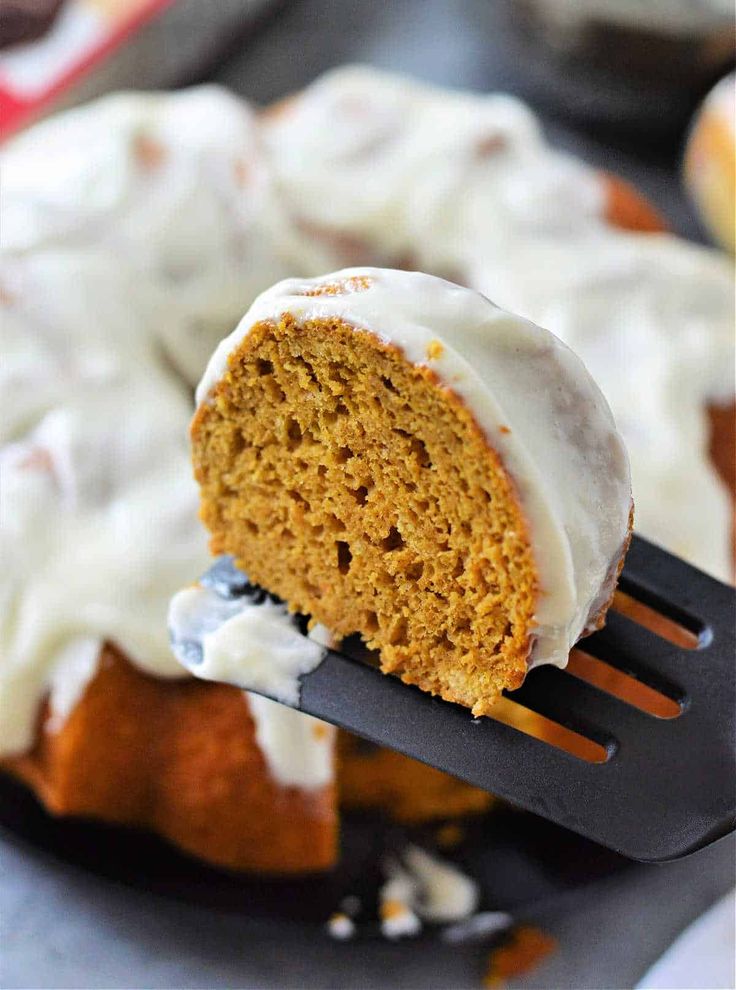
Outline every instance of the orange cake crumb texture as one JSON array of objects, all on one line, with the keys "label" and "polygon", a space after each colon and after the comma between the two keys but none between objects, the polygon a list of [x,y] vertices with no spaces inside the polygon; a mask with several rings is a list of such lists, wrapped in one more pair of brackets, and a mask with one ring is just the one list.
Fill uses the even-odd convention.
[{"label": "orange cake crumb texture", "polygon": [[509,938],[490,954],[487,970],[483,982],[484,987],[494,990],[505,987],[508,981],[522,976],[532,971],[546,958],[554,952],[557,946],[555,939],[538,928],[531,926],[521,926],[512,930]]},{"label": "orange cake crumb texture", "polygon": [[359,632],[371,648],[380,651],[382,670],[486,715],[503,688],[519,687],[526,671],[536,594],[536,573],[521,511],[510,480],[464,405],[426,369],[408,363],[398,349],[335,319],[313,319],[297,327],[289,313],[277,323],[257,323],[230,358],[228,372],[215,388],[213,403],[200,406],[192,431],[195,472],[201,488],[201,516],[212,533],[212,553],[232,553],[252,579],[341,636]]}]

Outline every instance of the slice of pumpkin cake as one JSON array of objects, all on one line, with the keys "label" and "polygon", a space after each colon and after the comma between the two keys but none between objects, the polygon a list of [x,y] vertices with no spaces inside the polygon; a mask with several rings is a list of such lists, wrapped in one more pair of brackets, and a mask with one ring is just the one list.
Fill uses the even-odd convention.
[{"label": "slice of pumpkin cake", "polygon": [[480,294],[422,273],[360,267],[311,280],[287,279],[260,296],[235,330],[216,350],[200,385],[192,433],[195,473],[201,489],[201,515],[212,534],[212,552],[232,554],[249,578],[341,637],[357,632],[380,654],[383,671],[486,715],[503,689],[518,687],[532,664],[565,664],[572,644],[603,622],[630,534],[631,490],[627,456],[606,401],[579,359],[551,333],[501,310]]}]

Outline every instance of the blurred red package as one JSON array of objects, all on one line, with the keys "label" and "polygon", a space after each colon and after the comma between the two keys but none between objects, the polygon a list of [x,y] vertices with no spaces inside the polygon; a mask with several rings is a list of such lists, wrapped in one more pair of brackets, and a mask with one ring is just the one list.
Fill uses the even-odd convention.
[{"label": "blurred red package", "polygon": [[49,111],[89,99],[108,91],[127,87],[150,88],[171,86],[201,74],[203,67],[216,58],[224,45],[232,43],[233,33],[252,22],[260,11],[272,5],[272,0],[217,0],[216,4],[197,0],[4,0],[0,17],[0,141]]}]

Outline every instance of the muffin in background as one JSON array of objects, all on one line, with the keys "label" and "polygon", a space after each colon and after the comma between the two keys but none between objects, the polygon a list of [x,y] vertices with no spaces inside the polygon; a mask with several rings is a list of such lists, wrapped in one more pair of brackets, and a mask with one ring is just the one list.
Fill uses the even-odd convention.
[{"label": "muffin in background", "polygon": [[723,247],[733,253],[736,247],[736,74],[732,73],[717,84],[708,95],[695,117],[685,150],[684,173],[686,186],[706,226],[716,241]]}]

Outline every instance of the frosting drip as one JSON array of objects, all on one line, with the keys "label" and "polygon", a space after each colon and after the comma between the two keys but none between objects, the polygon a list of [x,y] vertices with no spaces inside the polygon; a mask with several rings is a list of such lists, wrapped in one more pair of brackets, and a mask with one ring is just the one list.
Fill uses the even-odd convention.
[{"label": "frosting drip", "polygon": [[324,648],[314,641],[304,637],[283,603],[275,603],[268,600],[255,602],[246,597],[226,600],[209,588],[194,586],[182,590],[172,599],[168,619],[172,649],[177,658],[193,673],[202,679],[231,684],[262,693],[287,705],[297,706],[299,702],[299,676],[313,670],[324,658]]},{"label": "frosting drip", "polygon": [[171,601],[168,614],[168,626],[172,650],[179,661],[199,677],[251,689],[267,695],[249,693],[245,696],[256,728],[256,738],[273,777],[284,786],[299,786],[307,789],[324,787],[332,779],[335,731],[332,726],[287,707],[299,705],[299,676],[312,670],[320,663],[331,640],[329,631],[317,624],[305,639],[294,616],[289,615],[284,605],[273,601],[260,589],[249,584],[247,576],[235,568],[230,558],[220,558],[198,583],[177,593]]}]

